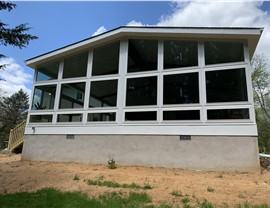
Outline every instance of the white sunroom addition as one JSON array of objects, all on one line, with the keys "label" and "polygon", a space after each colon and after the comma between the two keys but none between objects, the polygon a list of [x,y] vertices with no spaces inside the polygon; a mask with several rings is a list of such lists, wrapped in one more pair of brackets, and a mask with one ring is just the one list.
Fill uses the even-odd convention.
[{"label": "white sunroom addition", "polygon": [[[186,136],[190,143],[198,137],[223,137],[223,141],[228,137],[252,138],[252,151],[256,151],[257,131],[254,109],[251,76],[251,67],[250,62],[262,32],[262,28],[182,28],[160,27],[121,27],[108,32],[50,52],[26,61],[27,65],[35,69],[35,75],[30,109],[25,133],[27,138],[25,143],[24,152],[25,158],[35,159],[29,148],[34,148],[30,143],[30,138],[39,137],[43,135],[61,135],[65,137],[72,135],[72,138],[88,136],[89,146],[91,142],[91,135],[117,135],[120,140],[134,136],[147,139],[148,134],[155,142],[155,137],[170,137],[159,143],[169,141],[171,136]],[[122,164],[160,165],[147,160],[131,159],[123,160]],[[196,168],[196,165],[182,165],[176,161],[168,166],[179,167]],[[55,160],[62,160],[64,156],[57,156]],[[215,169],[216,166],[209,168],[198,167],[202,169]],[[117,155],[122,152],[115,150],[113,154]],[[126,147],[131,143],[126,139]],[[175,158],[175,160],[185,160],[185,158]],[[91,162],[104,162],[97,159]],[[99,140],[101,145],[106,141]],[[160,166],[166,166],[161,161]],[[43,159],[39,154],[38,159]],[[203,142],[203,138],[197,142]],[[139,149],[138,154],[142,154]]]}]

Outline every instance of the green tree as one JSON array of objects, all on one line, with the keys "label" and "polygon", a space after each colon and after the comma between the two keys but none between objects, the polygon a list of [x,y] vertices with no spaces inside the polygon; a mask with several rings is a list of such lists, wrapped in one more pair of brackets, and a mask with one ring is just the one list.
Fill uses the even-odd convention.
[{"label": "green tree", "polygon": [[29,105],[29,97],[26,92],[25,93],[22,89],[8,97],[2,97],[0,100],[0,148],[4,147],[6,141],[8,141],[9,135],[10,130],[20,123],[24,120],[25,120],[27,116],[27,112]]},{"label": "green tree", "polygon": [[[27,45],[28,45],[31,40],[37,39],[38,38],[27,33],[26,32],[30,29],[27,24],[18,24],[20,25],[13,27],[15,28],[10,28],[9,29],[8,24],[4,23],[0,20],[0,45],[2,45],[6,46],[11,45],[17,47],[21,49]],[[0,1],[0,11],[5,10],[10,11],[16,8],[16,4],[8,2],[2,1]],[[0,58],[4,58],[6,56],[5,55],[0,53]],[[6,66],[7,65],[0,65],[0,69]]]},{"label": "green tree", "polygon": [[256,54],[253,59],[252,62],[253,69],[254,69],[252,73],[252,78],[254,93],[254,99],[256,110],[256,118],[258,129],[258,135],[259,145],[260,151],[265,152],[270,152],[270,96],[270,78],[269,65],[267,64],[267,60],[264,55],[260,54]]}]

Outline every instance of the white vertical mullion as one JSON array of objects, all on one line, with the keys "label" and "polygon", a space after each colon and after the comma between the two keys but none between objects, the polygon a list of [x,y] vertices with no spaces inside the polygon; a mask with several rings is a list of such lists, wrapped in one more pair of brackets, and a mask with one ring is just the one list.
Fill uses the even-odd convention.
[{"label": "white vertical mullion", "polygon": [[162,74],[163,68],[163,47],[164,49],[163,41],[159,40],[161,41],[158,41],[158,60],[157,65],[158,69],[157,69],[159,73],[158,72],[157,89],[157,104],[158,108],[157,113],[157,119],[158,123],[161,123],[163,119],[162,109],[163,101],[163,78]]},{"label": "white vertical mullion", "polygon": [[93,50],[91,50],[90,52],[89,50],[88,56],[87,71],[87,75],[86,75],[87,77],[85,85],[84,103],[84,107],[83,120],[82,119],[83,124],[86,124],[87,122],[87,110],[89,107],[90,90],[90,79],[92,72],[93,53]]},{"label": "white vertical mullion", "polygon": [[58,79],[58,83],[57,83],[55,96],[54,111],[52,123],[55,124],[57,123],[57,112],[59,108],[60,98],[61,88],[61,84],[60,82],[62,79],[64,65],[64,61],[61,61],[59,65]]},{"label": "white vertical mullion", "polygon": [[120,126],[124,121],[124,114],[123,110],[125,101],[125,94],[126,90],[125,81],[125,76],[127,69],[128,51],[128,40],[126,39],[120,41],[119,60],[119,77],[118,81],[117,100],[117,108],[118,108],[116,117],[116,121]]},{"label": "white vertical mullion", "polygon": [[[30,112],[31,112],[34,99],[34,92],[36,80],[37,74],[37,70],[34,71],[34,75],[32,89],[30,97],[29,109],[28,112]],[[30,118],[30,114],[28,113],[27,118],[27,122],[26,122],[28,125]]]},{"label": "white vertical mullion", "polygon": [[206,100],[206,77],[205,73],[206,73],[204,68],[205,66],[205,62],[204,43],[203,41],[199,41],[198,44],[198,64],[200,69],[199,72],[199,89],[200,103],[202,107],[202,109],[200,112],[201,121],[204,123],[207,121],[207,111],[205,107],[207,101]]},{"label": "white vertical mullion", "polygon": [[256,123],[256,119],[254,105],[253,92],[252,81],[251,74],[252,68],[250,60],[250,56],[248,47],[248,43],[246,42],[244,42],[244,57],[246,64],[247,62],[247,67],[245,67],[246,81],[247,92],[248,98],[248,102],[252,104],[252,108],[249,108],[250,120],[255,123]]}]

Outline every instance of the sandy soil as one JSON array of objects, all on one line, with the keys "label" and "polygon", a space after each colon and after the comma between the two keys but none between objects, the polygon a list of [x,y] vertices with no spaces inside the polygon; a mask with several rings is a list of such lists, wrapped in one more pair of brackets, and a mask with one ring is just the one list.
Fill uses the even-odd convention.
[{"label": "sandy soil", "polygon": [[[103,165],[96,165],[69,163],[36,162],[32,161],[21,161],[21,155],[14,155],[0,154],[0,194],[22,191],[32,191],[47,187],[53,187],[65,191],[80,191],[86,193],[90,196],[96,196],[102,193],[106,193],[114,191],[121,191],[125,193],[132,191],[146,191],[152,199],[154,204],[162,202],[177,205],[181,205],[181,198],[187,197],[194,203],[205,199],[217,206],[224,206],[224,202],[230,206],[247,202],[254,204],[270,203],[270,172],[264,171],[261,173],[233,173],[193,171],[178,169],[139,167],[133,166],[131,167],[119,166],[115,169],[110,169]],[[118,188],[110,188],[86,185],[89,178],[94,180],[101,179],[130,184],[134,182],[140,185],[149,184],[154,188],[147,190],[133,190]],[[171,194],[172,191],[177,191],[182,193],[183,197],[176,197]],[[212,187],[214,191],[209,193],[208,187]],[[75,175],[79,176],[79,180],[74,180]]]}]

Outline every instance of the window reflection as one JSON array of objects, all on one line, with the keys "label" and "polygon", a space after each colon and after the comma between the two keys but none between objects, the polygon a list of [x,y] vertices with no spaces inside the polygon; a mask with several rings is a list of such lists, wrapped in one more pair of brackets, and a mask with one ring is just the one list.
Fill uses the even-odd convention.
[{"label": "window reflection", "polygon": [[127,79],[126,99],[126,106],[130,106],[149,105],[156,105],[157,103],[157,78],[158,77],[155,76],[151,77],[133,78]]},{"label": "window reflection", "polygon": [[68,84],[62,84],[61,89],[60,100],[59,107],[60,109],[73,108],[83,108],[84,104],[84,103],[85,83],[72,83]]},{"label": "window reflection", "polygon": [[83,53],[79,54],[64,59],[64,63],[63,78],[71,78],[80,77],[84,77],[86,76],[87,68],[88,56],[88,52]]},{"label": "window reflection", "polygon": [[210,71],[206,72],[206,91],[207,101],[208,103],[217,102],[227,102],[246,101],[248,100],[247,93],[245,70],[244,68],[240,69],[222,70],[214,71]]},{"label": "window reflection", "polygon": [[51,123],[52,121],[52,115],[31,115],[30,117],[30,121],[28,122],[33,123]]},{"label": "window reflection", "polygon": [[104,121],[102,122],[109,121],[115,121],[116,119],[116,114],[115,112],[111,113],[107,112],[109,113],[105,112],[107,113],[89,113],[88,116],[88,121],[93,122],[100,122]]},{"label": "window reflection", "polygon": [[92,81],[91,83],[89,107],[112,107],[117,105],[117,80],[106,80],[104,81]]},{"label": "window reflection", "polygon": [[60,114],[59,116],[58,114],[57,121],[58,122],[81,122],[82,120],[82,116],[84,115],[80,114]]},{"label": "window reflection", "polygon": [[249,119],[249,109],[219,109],[217,110],[207,110],[207,116],[208,120],[228,119]]},{"label": "window reflection", "polygon": [[213,41],[205,41],[204,45],[205,51],[205,63],[208,64],[214,64],[236,62],[244,61],[244,57],[243,44],[242,42],[231,42]]},{"label": "window reflection", "polygon": [[37,69],[37,74],[36,81],[43,81],[56,79],[58,78],[59,62],[53,62],[55,63],[50,63],[38,66]]},{"label": "window reflection", "polygon": [[114,43],[105,45],[94,49],[93,56],[92,76],[100,75],[118,74],[119,58],[119,53],[120,43],[119,41]]},{"label": "window reflection", "polygon": [[176,68],[183,67],[197,66],[198,64],[198,56],[197,45],[197,41],[173,41],[169,40],[171,41],[164,41],[164,69]]},{"label": "window reflection", "polygon": [[137,72],[144,71],[157,70],[157,61],[158,41],[156,40],[143,40],[131,39],[130,41],[129,39],[128,58],[128,72]]},{"label": "window reflection", "polygon": [[42,110],[53,109],[54,107],[55,95],[56,89],[56,85],[48,85],[44,86],[36,86],[34,91],[34,95],[32,105],[32,110]]},{"label": "window reflection", "polygon": [[198,73],[187,73],[183,74],[169,75],[164,76],[163,97],[163,103],[166,104],[182,104],[199,103],[199,90]]}]

